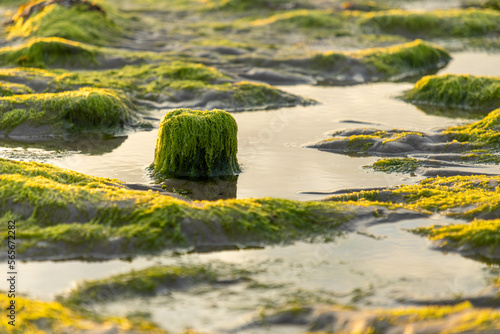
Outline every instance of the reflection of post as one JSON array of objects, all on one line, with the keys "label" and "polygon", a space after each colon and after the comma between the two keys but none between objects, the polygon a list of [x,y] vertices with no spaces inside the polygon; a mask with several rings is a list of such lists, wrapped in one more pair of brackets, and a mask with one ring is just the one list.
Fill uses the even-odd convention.
[{"label": "reflection of post", "polygon": [[238,176],[232,176],[234,177],[212,179],[199,181],[179,179],[168,179],[163,182],[166,190],[180,194],[193,200],[210,200],[210,201],[222,199],[229,199],[236,198],[237,190],[237,180]]}]

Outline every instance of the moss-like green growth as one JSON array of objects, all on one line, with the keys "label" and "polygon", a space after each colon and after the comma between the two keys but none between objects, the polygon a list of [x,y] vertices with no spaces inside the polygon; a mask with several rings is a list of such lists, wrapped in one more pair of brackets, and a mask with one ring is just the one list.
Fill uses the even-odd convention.
[{"label": "moss-like green growth", "polygon": [[[115,21],[119,20],[114,12],[107,7],[104,9],[99,5],[100,10],[95,10],[91,2],[77,1],[75,5],[71,4],[67,7],[61,4],[55,3],[49,3],[45,4],[46,1],[39,1],[33,0],[28,3],[20,7],[18,11],[14,16],[11,25],[7,27],[8,35],[9,39],[20,37],[26,38],[31,37],[58,37],[81,42],[98,45],[106,45],[115,40],[123,33],[123,29]],[[26,16],[25,14],[28,9],[31,15]]]},{"label": "moss-like green growth", "polygon": [[500,109],[496,109],[488,114],[486,117],[481,120],[471,124],[453,127],[446,129],[442,133],[448,135],[450,139],[465,143],[468,143],[478,148],[487,147],[495,149],[499,148],[500,142]]},{"label": "moss-like green growth", "polygon": [[480,9],[466,9],[466,10],[458,9],[421,12],[416,12],[399,10],[395,10],[367,13],[361,16],[358,23],[367,30],[398,34],[414,37],[464,37],[483,36],[494,33],[500,33],[500,13],[494,10]]},{"label": "moss-like green growth", "polygon": [[[299,61],[289,62],[284,62],[293,65],[305,66],[322,71],[321,76],[325,75],[324,71],[347,75],[359,72],[359,67],[365,67],[367,70],[365,76],[367,80],[391,80],[404,78],[421,74],[425,74],[443,67],[450,61],[451,57],[444,49],[435,45],[420,40],[416,40],[411,42],[396,45],[388,47],[374,48],[356,51],[346,52],[333,52],[318,53],[309,58],[303,59]],[[353,67],[355,72],[350,72]],[[373,77],[377,79],[370,79]]]},{"label": "moss-like green growth", "polygon": [[0,129],[7,133],[22,125],[26,126],[33,130],[32,134],[61,134],[65,132],[79,132],[95,129],[105,131],[115,131],[127,123],[131,119],[133,108],[130,102],[124,97],[110,90],[90,88],[81,88],[80,90],[60,93],[30,94],[9,96],[0,98]]},{"label": "moss-like green growth", "polygon": [[[456,224],[445,226],[434,226],[426,228],[419,228],[415,230],[415,232],[429,237],[429,239],[443,241],[441,247],[446,246],[456,248],[466,245],[474,248],[479,247],[488,247],[492,251],[500,248],[500,220],[496,219],[497,220],[476,220],[467,224]],[[452,245],[447,245],[448,243]]]},{"label": "moss-like green growth", "polygon": [[382,48],[378,48],[359,51],[354,54],[361,58],[363,63],[374,66],[380,72],[384,73],[390,77],[399,75],[403,73],[411,73],[418,74],[445,66],[451,59],[450,55],[443,49],[435,45],[424,42],[420,40],[415,41],[390,47]]},{"label": "moss-like green growth", "polygon": [[57,76],[57,74],[46,70],[35,68],[30,68],[19,67],[15,68],[0,68],[0,79],[6,82],[15,83],[21,83],[29,87],[35,91],[34,87],[29,86],[35,83],[39,84],[42,82],[48,82],[55,79]]},{"label": "moss-like green growth", "polygon": [[364,166],[366,168],[371,168],[377,171],[389,173],[394,173],[392,172],[401,173],[409,173],[415,171],[421,164],[419,160],[414,158],[388,158],[384,159],[381,159],[370,165]]},{"label": "moss-like green growth", "polygon": [[19,6],[26,2],[26,0],[5,0],[0,3],[0,6],[10,7],[15,6]]},{"label": "moss-like green growth", "polygon": [[13,83],[3,82],[0,81],[0,97],[16,95],[21,94],[31,94],[32,90],[28,87],[26,85]]},{"label": "moss-like green growth", "polygon": [[[65,333],[77,333],[89,331],[94,332],[96,331],[103,332],[110,330],[125,334],[129,333],[140,334],[152,333],[153,334],[165,334],[164,330],[160,329],[156,326],[143,320],[137,321],[132,321],[125,318],[112,317],[100,318],[71,309],[57,302],[46,302],[30,299],[16,295],[15,300],[16,311],[15,326],[8,324],[8,318],[4,319],[0,324],[0,332],[14,334],[42,334]],[[5,310],[9,307],[12,299],[8,298],[7,293],[0,293],[0,307]]]},{"label": "moss-like green growth", "polygon": [[[281,242],[316,235],[334,235],[337,228],[352,217],[352,213],[347,209],[334,203],[292,201],[272,198],[190,203],[151,191],[133,191],[125,189],[115,180],[91,177],[43,164],[18,162],[1,159],[0,190],[0,224],[7,224],[8,219],[16,219],[19,227],[16,237],[19,251],[31,257],[63,256],[117,256],[160,251],[171,247],[205,245],[225,245]],[[8,238],[6,232],[2,232],[2,239]]]},{"label": "moss-like green growth", "polygon": [[475,175],[476,176],[459,176],[440,178],[442,177],[430,178],[422,181],[416,185],[405,185],[385,190],[365,191],[330,197],[329,200],[358,205],[375,205],[384,203],[391,207],[403,207],[409,209],[423,211],[430,213],[437,212],[442,212],[449,216],[469,219],[478,218],[500,218],[500,196],[497,187],[500,181],[500,177]]},{"label": "moss-like green growth", "polygon": [[[396,326],[403,326],[413,324],[414,328],[422,321],[430,323],[435,320],[442,320],[446,322],[441,324],[441,329],[438,333],[471,333],[494,332],[500,329],[500,311],[493,309],[485,309],[473,308],[469,301],[452,306],[429,306],[418,308],[414,307],[410,308],[387,310],[379,310],[375,311],[378,316],[377,322],[382,323],[389,323]],[[422,329],[427,325],[421,323]],[[439,330],[439,326],[435,328]]]},{"label": "moss-like green growth", "polygon": [[194,285],[202,283],[214,283],[218,277],[218,272],[209,266],[190,265],[170,266],[159,265],[116,275],[103,279],[82,282],[70,292],[68,296],[62,296],[58,298],[61,302],[79,305],[84,303],[103,302],[121,298],[127,298],[139,296],[153,296],[163,291],[168,290],[188,288]]},{"label": "moss-like green growth", "polygon": [[96,64],[96,52],[80,43],[74,42],[59,38],[32,38],[29,42],[13,47],[8,47],[0,48],[0,65],[4,66],[8,65],[45,68],[46,67],[70,67],[74,66],[87,67],[91,64]]},{"label": "moss-like green growth", "polygon": [[156,175],[179,177],[207,177],[235,175],[240,171],[237,160],[237,125],[235,119],[229,114],[222,110],[205,111],[186,109],[177,109],[166,114],[161,122],[156,145],[154,161],[151,167]]},{"label": "moss-like green growth", "polygon": [[[421,139],[425,140],[425,134],[420,132],[400,130],[396,129],[387,131],[372,129],[361,129],[359,130],[347,130],[334,133],[333,138],[329,138],[309,147],[339,151],[345,153],[367,153],[374,152],[397,153],[390,151],[392,146],[387,144],[407,143],[418,142],[415,138]],[[407,145],[402,149],[398,147],[397,154],[405,151],[403,150],[411,150],[414,145]]]},{"label": "moss-like green growth", "polygon": [[7,65],[37,67],[56,67],[79,66],[86,66],[96,63],[96,52],[80,43],[74,42],[60,38],[51,37],[53,38],[32,38],[29,42],[13,47],[5,47],[0,49],[0,65]]},{"label": "moss-like green growth", "polygon": [[210,87],[216,80],[228,78],[214,68],[199,64],[180,62],[176,61],[174,62],[150,65],[126,66],[120,69],[107,70],[103,71],[93,71],[57,72],[57,76],[51,83],[51,90],[65,90],[75,87],[87,86],[94,87],[119,89],[129,93],[142,99],[146,95],[172,94],[177,90],[195,90]]},{"label": "moss-like green growth", "polygon": [[500,10],[500,1],[498,0],[488,0],[480,7],[485,8],[497,10]]},{"label": "moss-like green growth", "polygon": [[255,106],[253,107],[268,109],[272,108],[297,105],[297,104],[306,105],[315,104],[316,101],[290,94],[266,84],[260,84],[243,81],[234,84],[218,87],[219,90],[226,90],[233,91],[232,98],[232,104],[236,106],[242,106],[243,109]]},{"label": "moss-like green growth", "polygon": [[287,30],[300,28],[301,29],[319,29],[321,28],[334,29],[342,27],[343,23],[340,16],[334,14],[334,12],[330,10],[312,10],[303,9],[299,10],[295,10],[276,14],[264,19],[259,19],[252,22],[252,26],[260,27],[261,26],[270,26],[282,30]]},{"label": "moss-like green growth", "polygon": [[499,154],[495,154],[487,153],[487,150],[473,150],[471,153],[465,154],[461,156],[460,160],[468,162],[476,163],[493,164],[500,164],[500,156]]},{"label": "moss-like green growth", "polygon": [[280,319],[280,324],[295,324],[297,318],[306,319],[311,325],[310,333],[332,333],[332,323],[323,319],[336,319],[341,317],[343,333],[364,333],[368,334],[388,332],[395,332],[410,328],[416,332],[427,332],[430,327],[433,333],[447,334],[460,333],[496,333],[500,328],[500,311],[492,308],[474,308],[469,301],[450,306],[442,305],[419,307],[411,307],[387,309],[355,310],[330,303],[317,306],[304,306],[304,303],[295,303],[278,312],[274,311],[270,315],[264,314],[263,323],[269,318],[274,324],[275,319]]},{"label": "moss-like green growth", "polygon": [[433,75],[424,77],[417,82],[412,89],[404,93],[403,99],[409,102],[419,105],[425,105],[467,109],[488,112],[500,107],[500,77],[494,77],[447,74],[445,75]]},{"label": "moss-like green growth", "polygon": [[142,103],[150,101],[149,106],[159,108],[173,108],[181,102],[193,104],[197,103],[201,109],[214,101],[220,101],[217,107],[229,110],[244,110],[267,109],[288,106],[313,104],[317,101],[290,94],[268,85],[246,82],[231,83],[229,78],[214,68],[199,64],[175,61],[167,63],[133,66],[126,66],[120,69],[97,71],[77,71],[69,72],[62,70],[46,70],[27,68],[0,69],[0,80],[25,84],[34,90],[48,92],[58,92],[71,90],[83,87],[109,88],[121,91],[135,102]]},{"label": "moss-like green growth", "polygon": [[354,1],[345,1],[341,3],[341,8],[344,10],[355,11],[359,11],[370,12],[375,11],[388,10],[389,8],[386,3],[381,3],[374,1],[365,1],[361,0],[361,1],[356,0]]},{"label": "moss-like green growth", "polygon": [[287,5],[288,1],[284,0],[203,0],[207,7],[212,9],[216,9],[236,11],[243,11],[253,9],[275,10],[284,8]]}]

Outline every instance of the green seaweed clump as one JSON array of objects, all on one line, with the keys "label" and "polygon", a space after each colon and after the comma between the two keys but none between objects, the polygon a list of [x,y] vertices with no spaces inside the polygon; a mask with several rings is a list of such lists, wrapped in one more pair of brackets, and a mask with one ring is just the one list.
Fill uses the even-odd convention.
[{"label": "green seaweed clump", "polygon": [[159,265],[140,270],[136,270],[129,272],[112,276],[104,279],[83,282],[71,291],[68,296],[62,296],[58,298],[61,302],[79,305],[84,303],[103,302],[121,298],[127,298],[139,296],[153,296],[157,294],[162,290],[167,290],[188,288],[193,285],[203,283],[214,283],[218,276],[218,272],[209,267],[192,265],[170,266]]},{"label": "green seaweed clump", "polygon": [[8,47],[0,48],[0,65],[4,66],[8,65],[45,68],[46,67],[57,67],[80,66],[87,67],[92,64],[96,64],[96,52],[92,50],[80,43],[74,42],[60,38],[53,37],[51,38],[32,38],[29,42],[13,47]]},{"label": "green seaweed clump", "polygon": [[[97,6],[91,2],[81,0],[67,6],[54,2],[49,2],[45,0],[32,0],[18,9],[17,13],[13,16],[11,24],[6,28],[9,39],[17,38],[42,37],[58,37],[74,41],[82,42],[97,45],[106,45],[116,40],[122,35],[123,31],[116,21],[120,21],[117,14],[108,8],[104,9],[101,5]],[[28,11],[29,15],[25,15]]]},{"label": "green seaweed clump", "polygon": [[463,75],[446,74],[444,75],[435,75],[425,76],[416,83],[412,89],[404,93],[403,100],[419,105],[439,106],[484,111],[488,112],[500,107],[500,77]]},{"label": "green seaweed clump", "polygon": [[494,10],[469,8],[471,9],[459,9],[441,10],[422,12],[418,12],[398,10],[394,10],[366,13],[361,16],[358,22],[365,30],[372,30],[414,37],[471,37],[484,36],[491,34],[500,33],[500,13]]},{"label": "green seaweed clump", "polygon": [[475,307],[468,301],[454,305],[434,305],[422,307],[405,307],[386,309],[381,308],[361,311],[328,302],[318,306],[312,306],[301,302],[288,304],[284,309],[277,311],[273,310],[270,314],[263,313],[263,320],[271,319],[281,319],[282,323],[293,324],[298,317],[307,319],[313,329],[310,333],[332,333],[331,321],[324,321],[324,319],[335,319],[342,318],[341,330],[334,333],[363,333],[368,334],[381,333],[404,332],[405,329],[410,328],[416,333],[456,334],[461,333],[496,333],[500,328],[500,310],[493,308],[481,308]]},{"label": "green seaweed clump", "polygon": [[[336,203],[320,202],[302,202],[271,198],[234,200],[223,200],[212,202],[188,202],[154,191],[140,191],[130,190],[119,181],[89,176],[45,164],[32,162],[28,163],[0,159],[0,224],[6,225],[9,220],[15,220],[20,227],[16,234],[17,252],[31,258],[90,256],[118,256],[157,252],[168,248],[203,245],[206,241],[210,245],[226,245],[282,242],[286,240],[305,239],[316,235],[331,236],[338,234],[338,228],[353,216],[347,208]],[[2,233],[1,238],[6,241],[7,233]]]},{"label": "green seaweed clump", "polygon": [[181,177],[202,177],[229,176],[237,174],[240,170],[238,164],[236,155],[237,151],[237,124],[233,117],[228,113],[222,110],[205,111],[186,109],[177,109],[166,114],[161,122],[155,151],[155,157],[152,166],[155,175]]},{"label": "green seaweed clump", "polygon": [[484,8],[498,10],[500,10],[500,1],[498,0],[488,0],[480,7]]},{"label": "green seaweed clump", "polygon": [[[109,332],[127,334],[166,334],[166,332],[153,324],[142,319],[137,321],[116,317],[98,317],[91,315],[87,312],[72,309],[57,302],[45,302],[16,295],[15,300],[16,312],[15,327],[8,323],[9,318],[5,318],[0,324],[0,332],[14,334],[43,334],[66,333],[101,332]],[[8,298],[7,293],[0,293],[0,306],[4,311],[10,306],[11,298]]]},{"label": "green seaweed clump", "polygon": [[3,82],[0,81],[0,97],[16,95],[21,94],[31,94],[32,90],[28,87],[22,84]]},{"label": "green seaweed clump", "polygon": [[289,30],[298,28],[305,29],[318,29],[322,28],[333,29],[339,28],[343,26],[342,20],[338,16],[334,15],[333,11],[301,9],[276,14],[264,19],[259,19],[252,22],[252,26],[271,26],[283,30]]},{"label": "green seaweed clump", "polygon": [[172,93],[178,90],[195,90],[209,87],[218,80],[226,78],[223,74],[214,68],[199,64],[175,61],[167,63],[134,66],[129,65],[122,68],[102,71],[77,71],[65,73],[58,72],[55,78],[50,83],[51,90],[66,90],[75,87],[87,86],[94,87],[119,89],[133,96],[143,97],[148,94],[157,95],[161,93],[169,92],[169,88]]},{"label": "green seaweed clump", "polygon": [[498,149],[500,146],[500,109],[496,109],[491,112],[481,120],[471,124],[451,127],[443,131],[443,134],[448,135],[451,140],[455,140],[459,142],[468,143],[478,148],[487,147],[494,149]]},{"label": "green seaweed clump", "polygon": [[500,196],[497,187],[500,181],[500,177],[496,176],[473,175],[469,176],[438,177],[425,179],[416,185],[403,185],[385,190],[362,191],[341,195],[331,196],[329,200],[355,205],[369,206],[382,204],[392,208],[399,207],[429,213],[441,212],[452,217],[471,219],[477,218],[490,219],[500,218]]},{"label": "green seaweed clump", "polygon": [[493,220],[475,220],[466,224],[455,224],[444,226],[436,226],[415,229],[414,231],[419,234],[427,236],[429,239],[443,241],[443,245],[450,243],[456,248],[466,245],[474,248],[479,247],[488,247],[493,251],[500,248],[500,219],[495,219]]},{"label": "green seaweed clump", "polygon": [[451,59],[450,55],[442,48],[432,44],[419,40],[387,47],[373,48],[362,50],[347,52],[328,52],[315,54],[311,59],[305,61],[310,63],[313,68],[329,71],[338,71],[343,72],[353,66],[353,62],[358,62],[371,70],[371,76],[382,76],[382,79],[395,79],[427,73],[430,71],[439,69],[446,65]]},{"label": "green seaweed clump", "polygon": [[416,40],[411,42],[390,47],[378,48],[356,51],[354,54],[356,58],[360,58],[363,63],[374,66],[378,71],[386,74],[387,76],[392,77],[409,73],[418,74],[445,66],[451,59],[450,55],[442,48],[432,44],[420,40]]},{"label": "green seaweed clump", "polygon": [[[29,94],[0,97],[0,130],[9,133],[21,125],[28,126],[33,130],[32,135],[39,132],[51,134],[61,134],[65,132],[78,132],[96,129],[107,131],[116,131],[131,120],[133,108],[131,103],[124,97],[114,91],[95,88],[82,88],[76,91],[70,91],[59,93]],[[43,128],[48,126],[48,130]]]},{"label": "green seaweed clump", "polygon": [[214,68],[202,64],[175,61],[166,63],[128,66],[119,69],[105,70],[81,71],[47,70],[32,68],[20,68],[0,69],[0,80],[11,82],[21,82],[35,90],[47,92],[59,92],[77,89],[81,87],[106,88],[121,91],[138,104],[145,103],[152,108],[169,108],[177,105],[182,101],[190,101],[198,103],[200,108],[216,100],[221,104],[217,107],[232,110],[246,110],[265,109],[289,106],[314,104],[316,101],[288,93],[268,85],[248,82],[229,82],[230,78]]},{"label": "green seaweed clump", "polygon": [[381,159],[372,164],[364,167],[367,168],[371,168],[377,171],[389,173],[410,173],[416,170],[421,164],[419,160],[414,158],[387,158],[385,159]]},{"label": "green seaweed clump", "polygon": [[203,0],[209,8],[225,10],[244,11],[257,8],[267,10],[274,10],[282,8],[290,2],[286,0]]}]

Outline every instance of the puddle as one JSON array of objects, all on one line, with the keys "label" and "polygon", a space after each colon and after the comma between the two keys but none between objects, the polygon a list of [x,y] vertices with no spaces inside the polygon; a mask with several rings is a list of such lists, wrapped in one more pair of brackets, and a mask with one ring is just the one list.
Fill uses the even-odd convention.
[{"label": "puddle", "polygon": [[[165,255],[152,258],[139,258],[130,262],[112,261],[103,263],[59,262],[23,263],[19,271],[23,273],[21,284],[23,291],[45,299],[70,287],[74,281],[84,279],[95,279],[157,264],[230,263],[255,273],[250,276],[253,282],[242,282],[232,285],[198,286],[184,292],[174,292],[152,298],[130,300],[105,304],[97,307],[97,311],[123,315],[138,311],[151,312],[154,321],[166,329],[177,333],[188,327],[210,332],[228,330],[248,323],[264,307],[277,307],[287,302],[295,300],[312,303],[325,300],[367,308],[400,306],[406,299],[449,299],[458,296],[476,295],[486,288],[494,273],[489,273],[487,265],[452,254],[443,255],[428,248],[428,241],[405,230],[412,227],[452,223],[457,221],[436,216],[432,218],[411,220],[372,226],[365,232],[378,238],[357,234],[350,234],[331,243],[297,243],[293,245],[267,248],[260,250],[228,251],[206,254],[186,254],[178,256]],[[286,333],[296,332],[296,328]]]}]

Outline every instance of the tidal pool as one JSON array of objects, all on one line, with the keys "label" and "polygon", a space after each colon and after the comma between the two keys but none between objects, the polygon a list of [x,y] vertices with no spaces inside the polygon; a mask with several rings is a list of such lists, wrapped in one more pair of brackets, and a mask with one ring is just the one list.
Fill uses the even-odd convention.
[{"label": "tidal pool", "polygon": [[[125,314],[141,311],[151,312],[152,319],[168,330],[177,331],[190,327],[206,331],[219,331],[233,329],[250,321],[264,307],[276,307],[293,300],[316,302],[324,300],[368,308],[400,306],[412,300],[430,299],[435,300],[478,295],[490,285],[498,266],[491,266],[453,254],[444,254],[430,249],[427,239],[409,233],[405,228],[457,222],[440,216],[372,226],[363,234],[351,233],[327,243],[298,243],[255,250],[226,251],[203,254],[175,254],[171,252],[155,257],[139,257],[129,261],[115,260],[102,262],[60,261],[20,263],[19,291],[46,301],[63,292],[79,281],[104,277],[157,264],[202,263],[220,262],[233,264],[249,270],[251,281],[219,286],[202,286],[183,292],[173,292],[153,298],[128,300],[98,306],[96,310],[114,314]],[[242,198],[270,196],[302,200],[318,199],[324,195],[301,194],[300,191],[326,191],[337,188],[385,186],[416,182],[419,178],[395,174],[374,173],[361,167],[374,161],[377,157],[351,157],[305,148],[304,144],[324,139],[329,132],[345,128],[374,127],[385,129],[401,128],[423,131],[458,124],[464,120],[428,115],[411,105],[396,98],[411,87],[411,83],[376,83],[348,87],[286,86],[280,88],[321,101],[320,105],[264,111],[233,113],[239,127],[239,158],[243,171],[238,177],[236,196]],[[0,157],[39,160],[88,174],[113,178],[135,183],[152,183],[146,169],[153,160],[157,129],[146,132],[133,132],[104,153],[92,147],[96,142],[84,141],[67,152],[51,152],[40,149],[1,148]],[[500,56],[483,53],[459,53],[442,73],[460,73],[500,75]],[[297,328],[282,327],[282,333],[296,332]],[[166,111],[154,112],[153,117],[160,118]],[[260,333],[262,329],[250,328],[247,332]]]},{"label": "tidal pool", "polygon": [[[171,253],[150,258],[142,257],[129,262],[116,260],[107,262],[89,263],[75,261],[59,262],[23,263],[18,270],[24,274],[20,283],[22,290],[40,298],[49,299],[55,294],[63,292],[81,279],[96,279],[158,264],[170,265],[224,263],[248,270],[251,281],[241,281],[231,284],[197,286],[185,291],[173,291],[154,297],[128,299],[95,306],[95,311],[113,314],[127,315],[139,311],[150,312],[153,320],[166,329],[177,333],[188,327],[211,332],[225,331],[244,325],[256,317],[262,309],[272,309],[294,301],[306,303],[333,302],[367,308],[403,306],[412,300],[445,300],[459,297],[480,295],[495,277],[495,268],[456,254],[444,254],[430,249],[426,240],[405,230],[413,227],[457,222],[437,215],[430,218],[410,220],[372,226],[361,234],[349,234],[327,243],[299,243],[256,250],[228,251],[204,254],[189,254],[175,255]],[[282,328],[283,332],[297,332],[297,328]],[[251,328],[242,332],[260,332],[260,329]]]},{"label": "tidal pool", "polygon": [[[238,158],[243,170],[237,181],[237,198],[263,197],[268,196],[301,200],[319,199],[322,195],[298,194],[302,191],[323,191],[339,188],[384,186],[417,182],[417,178],[370,172],[361,167],[378,159],[371,157],[352,157],[304,148],[303,145],[324,139],[329,132],[345,128],[376,127],[384,130],[396,128],[425,131],[435,128],[442,128],[460,123],[462,119],[453,119],[425,114],[414,106],[396,98],[411,87],[411,83],[376,83],[348,87],[290,86],[279,87],[290,92],[318,100],[322,104],[306,107],[284,108],[276,110],[233,113],[239,128],[238,138],[239,144]],[[131,133],[110,152],[101,154],[77,153],[46,159],[49,163],[91,175],[108,177],[134,183],[153,183],[146,170],[153,160],[157,130]],[[453,55],[454,59],[442,73],[460,73],[500,75],[500,67],[493,66],[500,60],[500,55],[484,53],[461,53]],[[76,150],[95,151],[95,141],[83,141],[74,146]],[[153,117],[160,119],[167,111],[153,112]],[[8,155],[0,150],[0,156]]]}]

